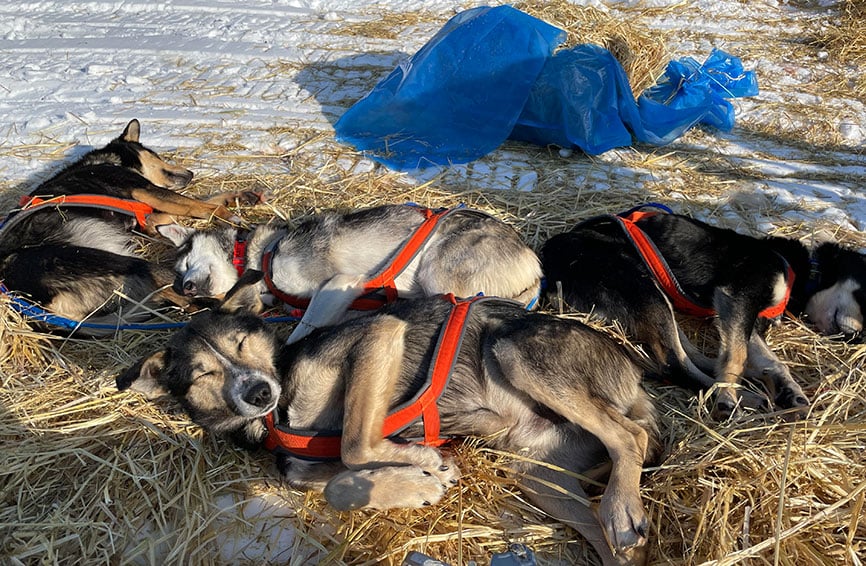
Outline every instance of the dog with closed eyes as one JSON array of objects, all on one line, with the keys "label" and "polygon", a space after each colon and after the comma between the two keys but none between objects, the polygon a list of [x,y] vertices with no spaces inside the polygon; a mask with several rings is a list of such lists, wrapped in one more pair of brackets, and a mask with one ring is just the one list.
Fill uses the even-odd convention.
[{"label": "dog with closed eyes", "polygon": [[110,325],[135,318],[141,302],[154,307],[163,302],[187,307],[190,299],[172,291],[173,273],[170,269],[146,260],[136,253],[131,232],[135,227],[155,235],[154,225],[173,222],[175,217],[238,219],[226,206],[238,198],[247,202],[260,196],[249,193],[223,193],[201,201],[175,192],[192,181],[193,173],[185,168],[170,164],[140,142],[140,122],[132,119],[120,135],[101,148],[93,149],[40,184],[22,199],[22,206],[10,213],[0,228],[0,283],[7,289],[37,303],[52,313],[77,321],[86,320]]},{"label": "dog with closed eyes", "polygon": [[[435,504],[460,475],[456,465],[436,447],[446,438],[477,435],[496,448],[522,455],[514,467],[529,498],[549,515],[577,529],[594,547],[605,565],[633,565],[645,563],[647,520],[638,490],[642,466],[660,453],[655,409],[640,383],[646,368],[617,341],[574,320],[526,311],[522,303],[483,296],[463,301],[441,296],[396,302],[372,314],[318,330],[292,344],[280,343],[257,314],[262,305],[253,272],[247,272],[216,310],[197,315],[161,349],[143,358],[117,379],[117,388],[137,390],[151,399],[167,395],[179,401],[195,423],[249,445],[264,445],[277,454],[279,468],[293,487],[323,490],[327,501],[337,509],[412,507]],[[595,512],[589,506],[577,475],[609,459],[612,465],[608,483]]]},{"label": "dog with closed eyes", "polygon": [[347,309],[370,310],[399,298],[413,298],[445,293],[466,297],[480,293],[517,300],[531,309],[540,293],[541,269],[537,256],[520,238],[512,227],[484,213],[461,207],[437,210],[412,205],[392,204],[347,212],[327,212],[310,217],[293,228],[285,225],[256,225],[250,232],[228,226],[199,231],[177,225],[160,226],[159,231],[178,246],[176,291],[192,296],[221,296],[236,282],[244,267],[265,272],[265,280],[258,285],[262,293],[272,295],[288,305],[306,309],[302,318],[289,338],[290,343],[301,339],[315,328],[333,324],[345,316]]},{"label": "dog with closed eyes", "polygon": [[[743,376],[760,383],[763,393],[776,407],[802,418],[808,413],[809,401],[787,367],[765,342],[766,329],[786,311],[805,314],[821,333],[854,335],[862,331],[866,300],[866,256],[833,243],[824,243],[811,250],[798,241],[781,237],[756,237],[713,226],[684,215],[637,209],[631,215],[599,216],[579,223],[570,231],[553,236],[543,244],[541,255],[548,286],[548,297],[560,308],[594,313],[610,321],[618,321],[633,339],[646,345],[653,357],[667,368],[665,374],[684,377],[689,383],[708,389],[717,383],[714,417],[727,418],[738,404],[738,387]],[[674,310],[712,318],[721,340],[716,358],[709,358],[689,341],[674,319]]]}]

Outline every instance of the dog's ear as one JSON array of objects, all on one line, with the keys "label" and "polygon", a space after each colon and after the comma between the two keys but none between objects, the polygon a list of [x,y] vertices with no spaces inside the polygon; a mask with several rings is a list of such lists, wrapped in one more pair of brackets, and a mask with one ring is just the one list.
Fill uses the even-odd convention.
[{"label": "dog's ear", "polygon": [[121,391],[128,389],[142,393],[149,399],[154,399],[169,394],[158,382],[158,377],[162,372],[165,366],[165,351],[161,350],[141,359],[124,373],[116,378],[116,387]]},{"label": "dog's ear", "polygon": [[132,119],[127,125],[124,130],[120,137],[122,141],[138,143],[140,138],[140,122],[136,119]]},{"label": "dog's ear", "polygon": [[175,224],[165,224],[156,226],[156,231],[161,235],[169,240],[177,247],[179,247],[187,241],[195,231],[195,229]]},{"label": "dog's ear", "polygon": [[263,304],[261,298],[260,292],[256,284],[263,278],[263,272],[255,270],[247,270],[227,293],[223,302],[220,306],[220,311],[229,313],[244,312],[248,312],[254,314],[259,314],[263,309]]}]

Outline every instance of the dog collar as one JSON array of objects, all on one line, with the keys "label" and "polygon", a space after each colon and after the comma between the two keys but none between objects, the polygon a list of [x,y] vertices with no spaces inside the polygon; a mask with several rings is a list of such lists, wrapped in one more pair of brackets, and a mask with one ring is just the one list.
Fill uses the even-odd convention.
[{"label": "dog collar", "polygon": [[822,273],[820,263],[817,258],[816,250],[812,249],[810,252],[809,263],[810,264],[809,277],[805,285],[804,291],[807,297],[809,297],[816,293],[820,287],[822,280]]},{"label": "dog collar", "polygon": [[[437,403],[449,381],[463,341],[467,319],[472,306],[483,300],[494,300],[512,302],[505,299],[479,296],[459,300],[450,294],[441,297],[454,305],[441,329],[425,384],[413,399],[391,411],[384,420],[382,435],[384,439],[399,433],[420,419],[423,423],[424,437],[421,443],[428,446],[439,446],[450,440],[440,435],[440,419]],[[265,448],[276,453],[283,453],[292,457],[317,461],[340,459],[341,439],[340,432],[297,429],[277,423],[277,410],[265,416],[265,423],[268,433],[264,442]]]},{"label": "dog collar", "polygon": [[239,277],[244,273],[246,266],[246,254],[249,232],[248,230],[238,230],[236,234],[235,240],[233,248],[231,261],[236,270]]}]

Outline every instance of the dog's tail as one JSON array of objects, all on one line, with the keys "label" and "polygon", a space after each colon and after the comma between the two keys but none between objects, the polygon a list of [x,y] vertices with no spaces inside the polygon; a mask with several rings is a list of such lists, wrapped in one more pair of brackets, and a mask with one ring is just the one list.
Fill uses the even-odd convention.
[{"label": "dog's tail", "polygon": [[676,321],[673,306],[665,295],[660,293],[664,303],[659,303],[656,316],[646,316],[634,323],[640,327],[632,330],[648,346],[650,356],[658,365],[654,372],[652,368],[648,373],[663,380],[671,381],[675,384],[695,391],[706,390],[715,385],[715,379],[711,376],[713,362],[691,343]]}]

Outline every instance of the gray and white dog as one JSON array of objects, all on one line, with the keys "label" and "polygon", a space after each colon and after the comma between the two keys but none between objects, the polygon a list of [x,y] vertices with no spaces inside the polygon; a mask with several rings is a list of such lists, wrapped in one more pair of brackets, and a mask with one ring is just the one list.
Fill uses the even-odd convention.
[{"label": "gray and white dog", "polygon": [[[307,309],[287,341],[295,342],[316,328],[333,324],[342,319],[358,298],[381,286],[392,292],[388,302],[396,297],[413,298],[449,293],[459,297],[469,297],[481,293],[515,300],[531,308],[539,295],[542,276],[538,257],[520,238],[512,227],[486,214],[466,208],[437,211],[411,205],[394,204],[363,209],[343,214],[332,212],[315,215],[293,228],[283,225],[258,225],[249,232],[230,227],[199,231],[178,225],[161,226],[158,230],[178,247],[176,289],[188,295],[221,297],[239,278],[237,245],[241,240],[246,248],[239,261],[248,268],[265,272],[265,281],[259,284],[262,293],[274,295],[286,302]],[[405,262],[405,269],[396,267],[394,259]]]}]

